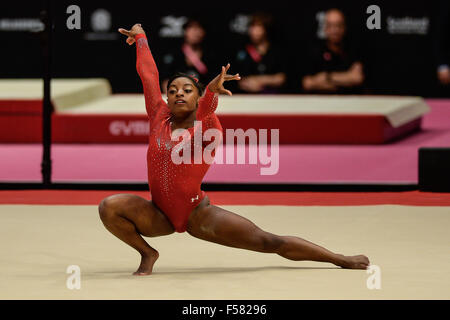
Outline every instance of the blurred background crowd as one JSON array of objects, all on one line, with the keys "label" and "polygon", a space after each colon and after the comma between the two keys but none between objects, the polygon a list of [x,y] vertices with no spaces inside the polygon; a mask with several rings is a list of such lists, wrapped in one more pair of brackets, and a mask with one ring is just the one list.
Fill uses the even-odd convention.
[{"label": "blurred background crowd", "polygon": [[[282,2],[270,6],[230,2],[221,6],[209,6],[201,2],[183,5],[159,4],[157,9],[150,1],[125,7],[100,1],[81,3],[82,25],[80,30],[66,30],[65,25],[67,1],[57,2],[55,9],[54,77],[104,77],[109,79],[115,92],[139,92],[141,89],[133,67],[134,54],[117,32],[118,27],[130,28],[134,23],[141,23],[146,31],[160,73],[163,90],[168,77],[176,72],[186,72],[206,83],[220,71],[220,66],[231,62],[231,73],[239,73],[243,79],[231,88],[235,93],[336,94],[376,94],[419,95],[427,97],[450,97],[450,1],[379,1],[381,29],[369,29],[366,23],[371,14],[366,11],[371,3],[367,1],[333,2],[320,0],[313,3],[293,5]],[[8,11],[1,11],[0,35],[8,45],[1,53],[2,78],[39,77],[41,62],[38,37],[28,30],[8,30],[8,23],[21,16],[32,17],[38,6],[23,8],[18,3],[16,10],[9,2]]]}]

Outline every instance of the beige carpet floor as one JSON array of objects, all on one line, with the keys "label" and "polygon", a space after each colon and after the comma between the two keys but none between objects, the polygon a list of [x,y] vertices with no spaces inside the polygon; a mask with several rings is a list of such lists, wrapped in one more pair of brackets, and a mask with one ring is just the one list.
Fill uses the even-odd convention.
[{"label": "beige carpet floor", "polygon": [[[278,234],[299,236],[339,253],[349,255],[365,253],[373,264],[381,268],[381,288],[369,290],[366,283],[371,275],[364,270],[343,270],[331,264],[306,261],[297,262],[286,260],[276,255],[259,253],[225,247],[193,238],[186,233],[147,239],[160,253],[153,275],[144,277],[131,276],[141,260],[138,254],[107,231],[99,219],[96,206],[66,206],[0,205],[0,299],[450,299],[450,207],[419,207],[390,205],[334,207],[256,206],[223,206],[250,219],[265,230]],[[68,289],[66,283],[69,276],[66,272],[69,265],[80,266],[81,289]]]}]

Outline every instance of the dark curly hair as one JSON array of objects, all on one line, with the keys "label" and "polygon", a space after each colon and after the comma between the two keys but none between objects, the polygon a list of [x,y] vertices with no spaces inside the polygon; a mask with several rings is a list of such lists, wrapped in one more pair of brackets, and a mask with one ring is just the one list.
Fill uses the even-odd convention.
[{"label": "dark curly hair", "polygon": [[184,73],[178,72],[169,78],[167,85],[167,92],[169,91],[169,87],[174,80],[178,78],[182,77],[190,79],[193,84],[198,90],[199,95],[202,96],[205,88],[204,85],[199,82],[197,78],[196,78],[191,75]]}]

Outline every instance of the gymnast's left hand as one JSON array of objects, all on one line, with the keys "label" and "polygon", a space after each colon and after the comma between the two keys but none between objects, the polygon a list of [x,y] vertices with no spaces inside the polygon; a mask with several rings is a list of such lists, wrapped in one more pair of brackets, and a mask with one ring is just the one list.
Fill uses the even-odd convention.
[{"label": "gymnast's left hand", "polygon": [[208,85],[209,90],[215,93],[224,94],[226,94],[230,96],[232,95],[231,91],[225,89],[223,85],[225,81],[236,80],[240,80],[241,78],[238,73],[234,75],[232,75],[226,74],[230,67],[230,66],[229,62],[226,67],[222,66],[222,68],[221,73],[214,78]]}]

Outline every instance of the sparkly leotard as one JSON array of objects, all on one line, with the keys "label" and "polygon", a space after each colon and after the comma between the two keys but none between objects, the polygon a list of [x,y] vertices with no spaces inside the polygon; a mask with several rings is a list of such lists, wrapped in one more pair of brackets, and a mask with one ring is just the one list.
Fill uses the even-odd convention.
[{"label": "sparkly leotard", "polygon": [[143,33],[135,36],[137,52],[137,58],[136,67],[143,84],[145,103],[150,125],[149,143],[147,155],[148,175],[148,181],[153,203],[168,217],[177,232],[182,232],[186,231],[188,219],[191,212],[202,200],[207,195],[200,189],[203,178],[210,166],[202,157],[201,161],[194,161],[194,140],[197,145],[201,144],[202,155],[205,146],[212,142],[207,141],[198,143],[198,139],[194,139],[195,134],[213,128],[222,131],[221,125],[214,112],[218,103],[218,95],[206,88],[204,96],[200,99],[196,114],[197,122],[195,126],[187,129],[190,135],[190,139],[183,140],[191,144],[191,163],[185,163],[175,164],[171,157],[173,148],[181,142],[182,138],[172,141],[171,114],[167,104],[162,97],[159,84],[159,76],[157,68],[148,45],[147,38]]}]

